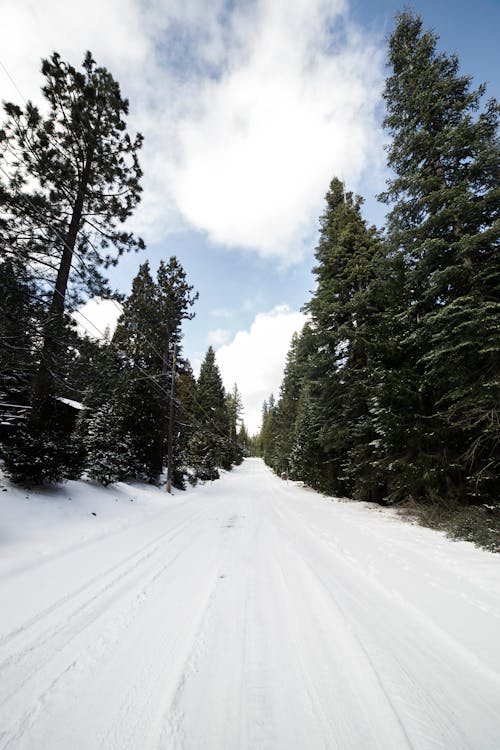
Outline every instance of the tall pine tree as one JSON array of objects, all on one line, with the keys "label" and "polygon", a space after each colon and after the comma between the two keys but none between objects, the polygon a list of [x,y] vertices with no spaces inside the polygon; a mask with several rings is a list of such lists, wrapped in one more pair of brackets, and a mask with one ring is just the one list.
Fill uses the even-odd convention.
[{"label": "tall pine tree", "polygon": [[492,99],[483,104],[484,86],[472,89],[470,76],[461,75],[457,56],[437,52],[437,35],[423,29],[421,20],[409,11],[400,15],[388,45],[391,74],[387,80],[384,96],[387,107],[385,125],[393,139],[388,150],[388,163],[394,175],[383,198],[392,205],[388,220],[388,234],[392,250],[403,255],[405,261],[409,316],[408,333],[403,343],[413,364],[417,399],[415,404],[414,459],[415,476],[420,477],[420,493],[431,498],[443,497],[465,502],[498,494],[498,465],[494,466],[499,442],[498,415],[500,370],[499,349],[500,341],[499,190],[498,104]]},{"label": "tall pine tree", "polygon": [[[46,321],[40,362],[32,396],[31,426],[33,430],[40,429],[53,408],[54,383],[50,373],[60,353],[64,315],[70,281],[94,292],[108,289],[98,268],[114,263],[124,251],[143,247],[143,242],[118,226],[130,216],[140,197],[140,169],[137,157],[142,141],[141,135],[131,138],[126,129],[127,100],[122,98],[119,85],[105,68],[97,67],[91,53],[86,53],[81,72],[55,54],[41,63],[45,81],[42,91],[49,108],[45,116],[29,101],[24,110],[12,103],[5,104],[6,121],[0,133],[0,160],[3,172],[9,172],[9,181],[1,191],[11,240],[9,252],[38,270],[51,288],[52,297]],[[30,231],[25,235],[15,229],[27,225]]]}]

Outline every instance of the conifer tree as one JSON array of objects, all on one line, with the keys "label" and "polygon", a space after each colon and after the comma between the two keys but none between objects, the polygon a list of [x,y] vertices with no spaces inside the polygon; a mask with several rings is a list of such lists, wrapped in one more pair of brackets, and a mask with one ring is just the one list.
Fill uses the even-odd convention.
[{"label": "conifer tree", "polygon": [[317,265],[314,270],[317,278],[317,287],[312,298],[305,308],[311,315],[315,341],[315,353],[311,360],[311,388],[310,397],[320,410],[323,422],[318,440],[328,456],[334,483],[330,490],[365,495],[370,498],[382,491],[375,476],[370,477],[367,462],[364,466],[364,481],[360,482],[361,471],[359,446],[368,445],[376,436],[370,413],[370,401],[373,391],[372,378],[377,340],[376,306],[372,286],[379,272],[383,256],[382,245],[374,228],[368,228],[361,215],[362,199],[346,191],[341,181],[334,177],[326,197],[326,209],[321,219],[319,244],[316,250]]},{"label": "conifer tree", "polygon": [[86,420],[83,432],[83,444],[86,454],[86,462],[87,472],[90,478],[95,479],[105,486],[128,477],[134,464],[134,457],[131,451],[131,443],[130,436],[124,431],[120,411],[113,402],[104,404],[95,411],[89,420]]},{"label": "conifer tree", "polygon": [[189,456],[188,461],[194,467],[198,477],[202,479],[217,479],[219,475],[218,468],[231,469],[231,457],[228,450],[228,418],[226,404],[226,396],[219,369],[215,360],[215,352],[210,345],[201,366],[196,389],[195,416],[195,428],[188,447]]},{"label": "conifer tree", "polygon": [[30,386],[36,364],[35,355],[35,341],[39,328],[40,308],[34,299],[35,291],[29,275],[23,267],[8,257],[0,261],[0,404],[0,413],[3,423],[16,422],[17,406],[29,406]]},{"label": "conifer tree", "polygon": [[158,323],[156,299],[156,286],[150,272],[148,261],[141,265],[137,274],[133,281],[131,294],[123,304],[123,313],[120,317],[112,341],[118,352],[122,363],[120,377],[117,390],[117,399],[120,411],[123,416],[123,426],[125,433],[130,435],[132,453],[135,464],[135,473],[146,478],[155,478],[159,473],[157,458],[157,445],[163,438],[165,431],[164,417],[165,406],[169,393],[162,382],[162,352],[158,345]]},{"label": "conifer tree", "polygon": [[1,193],[8,216],[7,223],[14,226],[27,224],[31,230],[24,242],[19,231],[8,251],[39,268],[45,269],[43,276],[52,289],[50,310],[46,320],[42,353],[32,396],[31,426],[38,430],[52,408],[54,385],[51,378],[51,366],[58,356],[63,314],[66,307],[69,282],[77,280],[93,292],[107,290],[105,281],[99,273],[99,266],[113,264],[124,251],[143,247],[142,241],[117,226],[128,218],[139,201],[141,171],[136,156],[143,140],[139,134],[133,140],[126,131],[127,100],[122,98],[118,84],[105,68],[97,67],[91,53],[86,53],[81,72],[55,54],[41,62],[45,81],[42,91],[49,107],[45,116],[29,101],[24,110],[12,103],[5,104],[6,121],[0,133],[0,159],[3,170],[8,171],[10,180]]},{"label": "conifer tree", "polygon": [[[156,286],[157,324],[158,328],[156,334],[157,345],[162,355],[162,383],[166,390],[170,390],[172,365],[175,349],[177,362],[181,362],[181,346],[182,334],[181,327],[184,320],[191,320],[195,313],[189,311],[198,298],[198,293],[193,293],[193,286],[188,284],[186,274],[181,264],[175,256],[171,256],[168,262],[161,261],[158,269]],[[160,473],[166,449],[165,441],[160,433],[156,447],[156,472]],[[177,487],[180,480],[180,465],[182,461],[182,447],[180,442],[177,438],[174,445],[174,472],[178,477]],[[164,411],[163,416],[164,427],[167,431],[168,419],[167,401],[163,400]],[[174,425],[173,433],[181,435],[182,430],[177,430]]]},{"label": "conifer tree", "polygon": [[383,198],[392,205],[387,226],[392,250],[401,253],[406,262],[409,315],[408,334],[403,342],[413,363],[418,398],[414,408],[416,424],[413,455],[414,475],[424,479],[421,492],[428,497],[445,497],[466,502],[478,497],[492,497],[498,490],[498,471],[494,467],[494,455],[498,444],[499,350],[499,197],[498,104],[493,99],[483,104],[484,85],[471,89],[471,76],[461,75],[457,56],[437,52],[437,35],[423,29],[421,19],[409,12],[400,15],[388,45],[391,74],[387,80],[384,96],[387,107],[385,125],[393,139],[388,150],[388,164],[395,174]]},{"label": "conifer tree", "polygon": [[332,484],[329,475],[329,465],[328,458],[319,440],[322,428],[322,417],[319,405],[311,396],[310,384],[305,383],[301,390],[297,407],[297,413],[295,423],[294,440],[290,454],[289,470],[291,479],[302,481],[316,489],[330,489]]},{"label": "conifer tree", "polygon": [[231,392],[226,395],[226,405],[228,432],[227,443],[227,450],[230,464],[234,464],[239,465],[243,459],[243,455],[242,446],[239,440],[239,430],[242,423],[241,420],[243,409],[241,397],[236,382]]},{"label": "conifer tree", "polygon": [[[122,368],[119,399],[124,418],[124,427],[131,436],[133,449],[137,458],[138,471],[152,479],[160,475],[166,451],[166,437],[168,425],[168,408],[171,390],[172,360],[175,345],[179,372],[184,372],[184,363],[181,355],[182,321],[193,317],[189,310],[197,298],[192,292],[193,287],[187,283],[185,272],[176,258],[172,256],[168,263],[160,262],[156,283],[153,279],[148,262],[141,265],[138,274],[134,280],[131,294],[123,306],[123,314],[120,318],[112,342],[119,352],[122,359]],[[173,471],[176,478],[176,486],[181,486],[182,467],[185,442],[181,438],[186,423],[180,416],[178,398],[174,411],[174,455]]]}]

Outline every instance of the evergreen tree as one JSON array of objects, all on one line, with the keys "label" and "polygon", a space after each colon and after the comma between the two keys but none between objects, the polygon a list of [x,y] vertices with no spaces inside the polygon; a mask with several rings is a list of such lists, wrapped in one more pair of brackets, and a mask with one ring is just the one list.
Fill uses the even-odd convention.
[{"label": "evergreen tree", "polygon": [[217,479],[219,475],[218,468],[231,469],[231,457],[228,450],[228,418],[226,404],[226,397],[219,369],[216,363],[214,349],[210,346],[205,355],[197,382],[195,409],[195,429],[188,446],[189,462],[195,469],[197,476],[202,479]]},{"label": "evergreen tree", "polygon": [[471,88],[471,77],[460,74],[457,56],[437,52],[437,35],[423,29],[421,20],[408,11],[400,15],[389,43],[390,72],[384,93],[387,109],[385,125],[393,139],[388,150],[388,165],[395,174],[384,197],[392,206],[387,222],[391,249],[405,257],[409,311],[408,332],[402,343],[414,366],[413,405],[415,428],[413,432],[413,475],[420,478],[417,495],[469,501],[476,497],[492,497],[499,489],[494,457],[498,443],[499,353],[499,198],[498,104],[493,99],[481,105],[485,87]]},{"label": "evergreen tree", "polygon": [[377,438],[370,412],[371,399],[373,394],[373,370],[379,338],[377,331],[379,308],[372,288],[383,262],[383,249],[375,228],[368,228],[361,215],[362,199],[346,191],[340,180],[333,178],[326,199],[327,207],[321,219],[319,244],[316,250],[317,265],[314,270],[317,278],[317,287],[311,301],[304,307],[311,315],[315,340],[314,353],[311,359],[311,398],[320,410],[323,422],[319,436],[319,442],[329,458],[333,485],[330,490],[354,494],[371,499],[383,492],[376,472],[370,472],[370,456],[364,453],[364,447]]},{"label": "evergreen tree", "polygon": [[189,444],[196,430],[196,380],[189,360],[180,359],[177,370],[175,391],[176,395],[176,412],[177,428],[175,444],[176,456],[174,463],[173,482],[174,486],[180,488],[184,486],[184,474],[187,470],[189,480],[197,479],[188,471],[193,468],[190,464]]},{"label": "evergreen tree", "polygon": [[107,403],[98,408],[93,414],[89,420],[85,420],[84,426],[83,445],[86,452],[86,463],[88,476],[100,482],[105,486],[111,483],[127,478],[134,463],[134,459],[131,449],[131,440],[124,430],[120,412],[113,403]]},{"label": "evergreen tree", "polygon": [[276,405],[274,395],[271,393],[268,399],[263,402],[262,412],[263,418],[260,434],[260,453],[267,465],[277,472],[282,470],[280,464],[280,458],[278,452],[278,448],[276,418]]},{"label": "evergreen tree", "polygon": [[[134,140],[128,135],[124,118],[128,112],[128,101],[122,98],[118,84],[105,68],[98,67],[88,52],[81,72],[54,53],[50,59],[42,60],[42,71],[45,81],[42,91],[49,107],[45,116],[30,102],[24,110],[14,104],[5,104],[6,121],[0,133],[0,158],[3,168],[10,173],[10,182],[1,192],[8,216],[6,224],[13,225],[9,235],[17,240],[8,248],[10,252],[35,266],[46,270],[44,276],[52,289],[52,299],[45,326],[43,348],[32,397],[31,426],[38,430],[53,408],[54,385],[51,376],[51,368],[59,353],[62,323],[70,277],[92,291],[102,292],[106,285],[98,270],[100,266],[116,262],[117,257],[127,250],[143,247],[143,242],[117,227],[130,216],[139,199],[141,171],[136,157],[143,138],[139,134]],[[18,225],[33,228],[24,242],[21,231],[15,231]]]},{"label": "evergreen tree", "polygon": [[164,438],[166,428],[164,414],[169,392],[162,380],[162,352],[159,348],[157,294],[156,286],[150,272],[148,261],[140,266],[138,274],[133,281],[131,294],[123,304],[123,313],[120,317],[112,341],[118,352],[121,360],[121,374],[117,386],[116,399],[123,418],[123,427],[125,434],[130,435],[131,449],[134,460],[136,475],[152,479],[160,474],[157,457],[157,446]]},{"label": "evergreen tree", "polygon": [[322,417],[319,405],[312,399],[309,385],[305,384],[300,393],[297,411],[294,434],[294,440],[290,456],[289,470],[291,479],[300,480],[317,489],[329,489],[331,485],[330,477],[328,476],[329,462],[319,440],[322,427]]},{"label": "evergreen tree", "polygon": [[[131,295],[125,302],[113,339],[113,344],[119,351],[123,364],[120,382],[119,399],[123,413],[125,430],[131,436],[133,451],[137,459],[138,472],[152,479],[160,475],[166,453],[166,439],[171,388],[172,363],[175,346],[178,372],[176,382],[183,373],[189,379],[189,365],[185,365],[181,355],[182,322],[193,317],[189,310],[199,296],[192,293],[193,287],[187,283],[185,272],[176,258],[172,256],[168,263],[160,262],[156,284],[151,275],[148,262],[142,264],[134,281]],[[175,486],[183,487],[182,474],[186,440],[182,436],[189,421],[182,416],[182,407],[176,398],[174,409],[173,444],[173,470]]]},{"label": "evergreen tree", "polygon": [[238,465],[243,461],[243,453],[242,446],[239,439],[239,431],[243,409],[241,397],[236,382],[232,391],[226,395],[226,406],[228,430],[227,447],[227,451],[230,463]]},{"label": "evergreen tree", "polygon": [[[171,256],[168,263],[161,260],[157,275],[156,296],[158,328],[157,333],[158,348],[162,354],[162,380],[165,388],[170,390],[172,365],[175,347],[177,361],[180,363],[180,343],[182,338],[181,325],[184,320],[191,320],[194,316],[194,312],[189,311],[198,298],[198,293],[193,294],[193,286],[188,284],[185,271],[175,256]],[[174,457],[173,470],[178,478],[176,486],[179,486],[183,451],[182,442],[177,438],[174,443],[173,450]],[[156,451],[157,473],[161,471],[166,450],[165,442],[163,436],[159,435]],[[176,408],[174,415],[174,425],[173,434],[180,437],[183,431],[175,418]],[[167,403],[164,399],[164,424],[168,426],[168,416]]]},{"label": "evergreen tree", "polygon": [[39,326],[40,309],[33,297],[35,292],[31,279],[22,266],[8,257],[0,261],[0,420],[3,425],[14,425],[19,421],[18,416],[24,410],[17,407],[29,407],[30,385],[36,363],[35,356],[35,341]]},{"label": "evergreen tree", "polygon": [[237,441],[241,454],[242,458],[248,457],[251,453],[251,438],[249,437],[247,429],[244,423],[242,421],[237,437]]}]

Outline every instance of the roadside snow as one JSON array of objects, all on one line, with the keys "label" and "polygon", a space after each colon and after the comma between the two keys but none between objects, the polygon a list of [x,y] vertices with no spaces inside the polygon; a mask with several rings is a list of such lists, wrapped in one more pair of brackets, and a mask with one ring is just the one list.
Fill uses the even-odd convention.
[{"label": "roadside snow", "polygon": [[497,750],[500,745],[500,568],[498,556],[452,541],[433,531],[401,522],[390,513],[374,513],[362,505],[330,500],[276,477],[257,459],[251,459],[219,481],[172,496],[150,486],[118,484],[105,489],[87,482],[71,482],[52,491],[27,493],[0,482],[0,749],[101,750],[197,749],[352,750],[448,749]]}]

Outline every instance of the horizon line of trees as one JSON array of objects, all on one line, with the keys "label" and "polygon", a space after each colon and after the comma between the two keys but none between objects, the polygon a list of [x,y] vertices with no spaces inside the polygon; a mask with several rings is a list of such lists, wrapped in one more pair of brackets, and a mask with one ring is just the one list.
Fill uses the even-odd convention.
[{"label": "horizon line of trees", "polygon": [[385,126],[391,138],[387,151],[391,176],[380,199],[389,206],[385,233],[367,225],[361,214],[362,199],[348,191],[338,178],[332,180],[321,219],[315,266],[316,288],[304,309],[310,317],[300,335],[293,336],[278,400],[272,396],[264,403],[262,430],[251,446],[272,467],[325,492],[385,503],[407,500],[451,506],[497,503],[500,492],[500,261],[499,248],[500,166],[498,132],[499,104],[493,99],[484,102],[485,85],[472,90],[470,76],[460,74],[457,56],[436,51],[438,35],[423,29],[421,19],[410,12],[401,13],[389,41],[389,72],[384,93],[386,107]]}]

